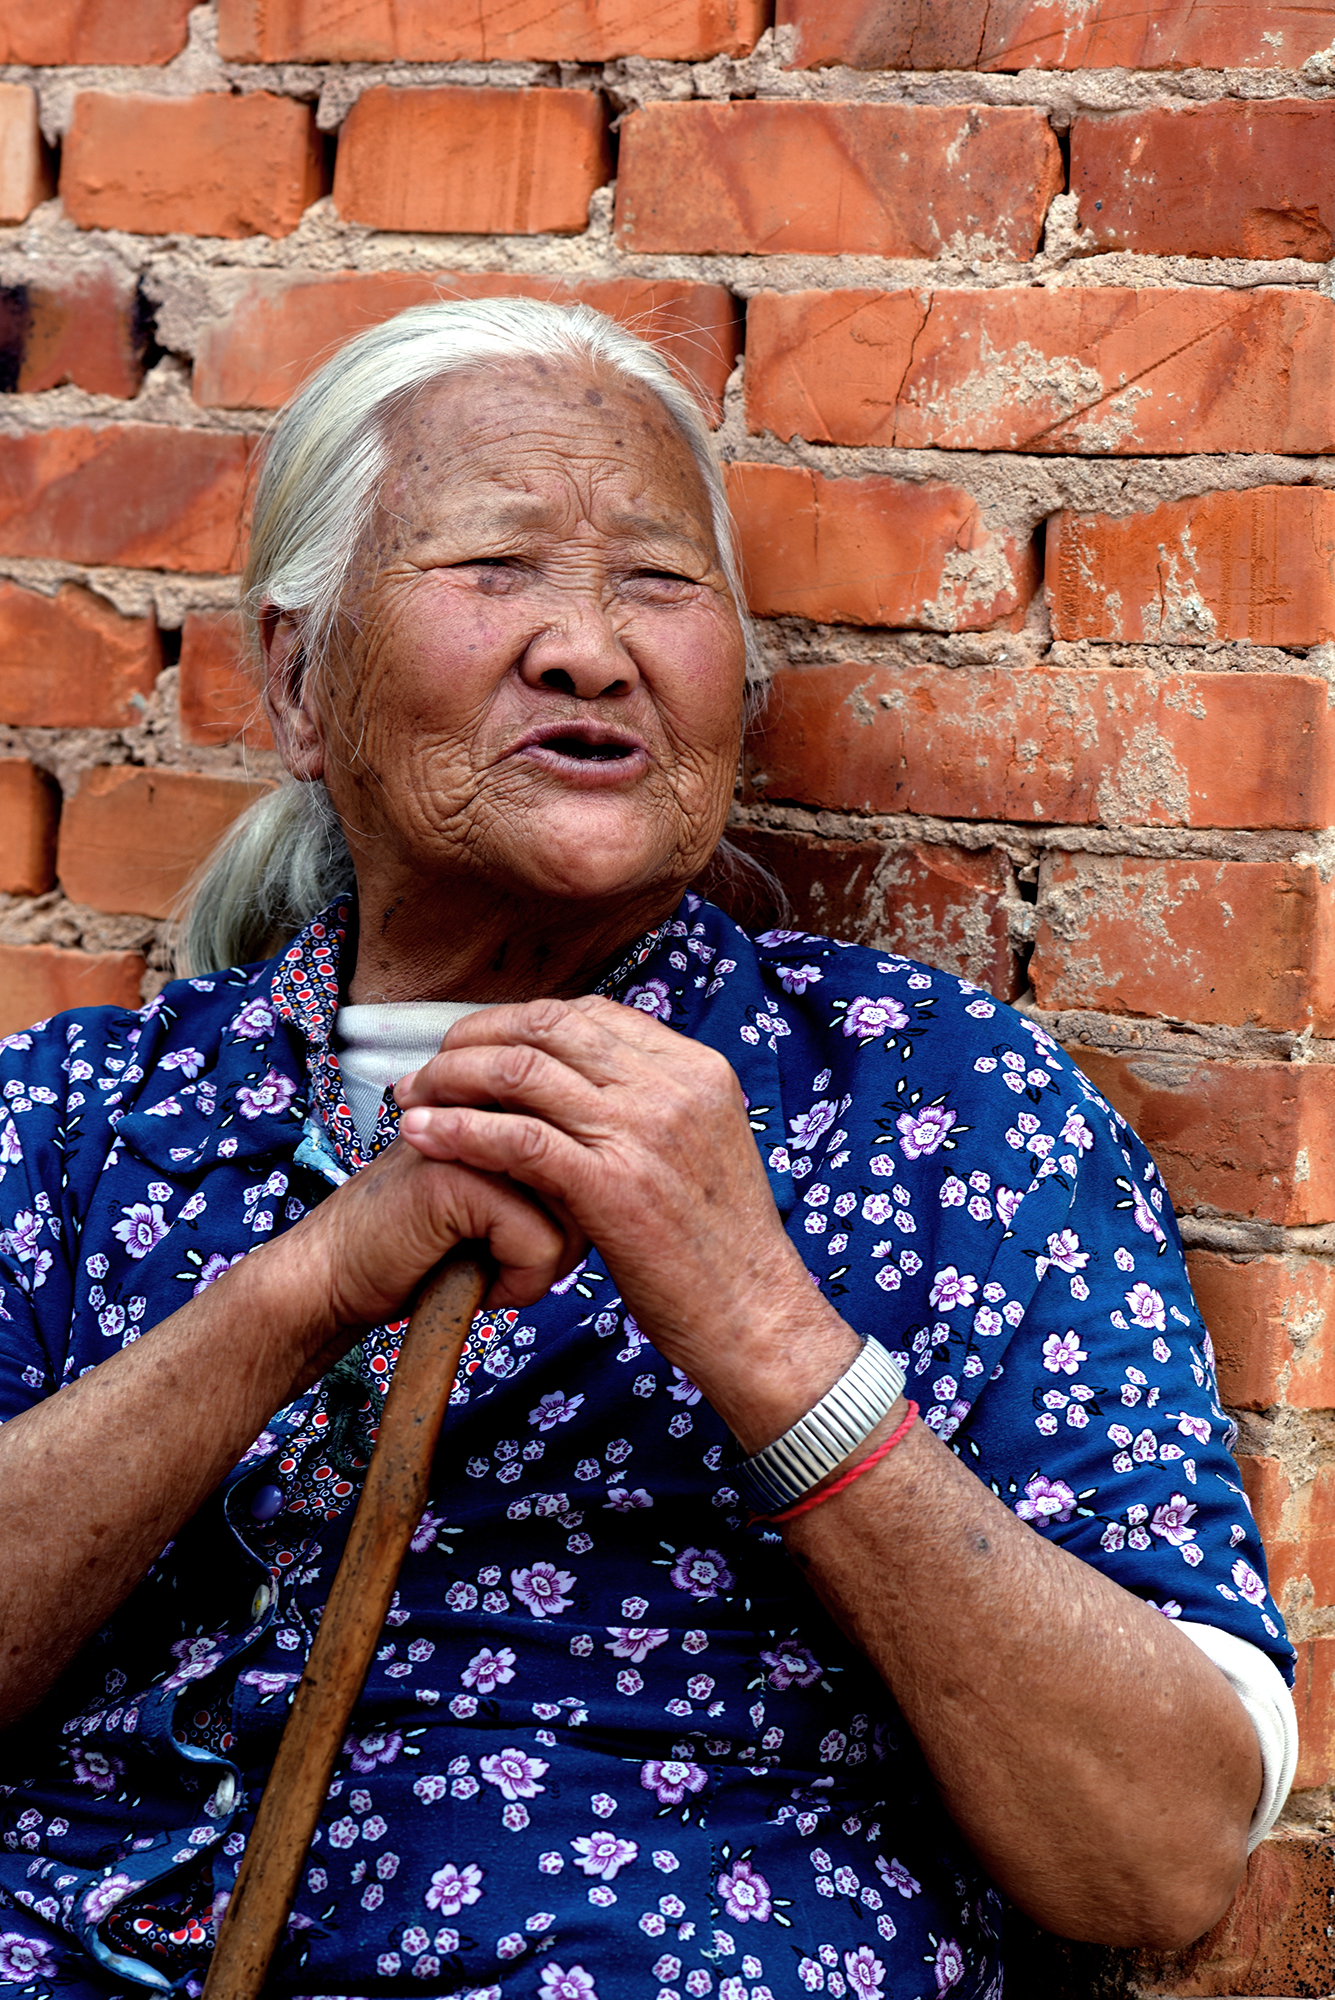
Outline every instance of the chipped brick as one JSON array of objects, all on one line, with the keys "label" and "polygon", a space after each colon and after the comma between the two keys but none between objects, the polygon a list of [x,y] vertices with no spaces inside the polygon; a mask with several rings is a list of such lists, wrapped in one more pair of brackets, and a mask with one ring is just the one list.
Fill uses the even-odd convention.
[{"label": "chipped brick", "polygon": [[64,802],[58,850],[58,870],[62,888],[71,900],[108,913],[134,913],[158,918],[171,915],[182,890],[238,814],[271,788],[269,784],[236,778],[217,778],[159,768],[101,765],[83,773],[78,790]]},{"label": "chipped brick", "polygon": [[80,728],[122,728],[142,721],[144,704],[161,668],[161,647],[153,618],[122,616],[106,600],[75,584],[62,585],[53,597],[0,580],[0,722],[19,727]]},{"label": "chipped brick", "polygon": [[741,55],[751,50],[768,21],[765,0],[657,0],[648,11],[640,0],[484,0],[466,9],[442,6],[439,0],[294,0],[277,10],[261,0],[218,0],[219,48],[225,59],[247,62],[418,62],[535,60],[597,63],[625,56],[666,60],[703,60],[718,54]]},{"label": "chipped brick", "polygon": [[615,228],[621,248],[633,252],[807,253],[936,258],[944,254],[1032,256],[1049,202],[1063,183],[1056,138],[1040,112],[1020,107],[949,109],[921,106],[755,102],[657,103],[633,112],[621,129]]},{"label": "chipped brick", "polygon": [[1022,613],[1038,582],[1034,545],[994,533],[984,522],[977,502],[960,488],[938,482],[912,483],[879,476],[835,480],[802,468],[732,462],[724,472],[741,548],[750,607],[759,615],[786,615],[855,625],[893,625],[932,630],[977,630]]},{"label": "chipped brick", "polygon": [[59,797],[51,781],[27,759],[4,758],[0,760],[0,893],[23,896],[43,895],[53,884]]}]

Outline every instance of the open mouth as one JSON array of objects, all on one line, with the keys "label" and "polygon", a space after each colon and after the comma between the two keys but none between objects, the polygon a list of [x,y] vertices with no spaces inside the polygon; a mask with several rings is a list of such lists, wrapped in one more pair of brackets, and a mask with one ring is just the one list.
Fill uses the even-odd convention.
[{"label": "open mouth", "polygon": [[545,738],[541,747],[579,761],[608,763],[628,760],[637,754],[638,746],[630,742],[619,740],[592,741],[581,735],[572,733],[552,735]]}]

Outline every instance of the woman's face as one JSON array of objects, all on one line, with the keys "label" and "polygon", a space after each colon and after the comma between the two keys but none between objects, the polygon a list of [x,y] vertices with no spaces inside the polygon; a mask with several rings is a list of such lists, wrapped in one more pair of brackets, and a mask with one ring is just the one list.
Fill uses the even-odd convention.
[{"label": "woman's face", "polygon": [[298,776],[323,776],[348,835],[363,894],[402,896],[412,882],[479,876],[505,893],[595,902],[686,883],[699,872],[721,833],[734,783],[744,684],[743,638],[716,549],[705,488],[688,448],[650,392],[589,368],[525,362],[451,379],[419,396],[400,424],[368,551],[352,581],[339,663],[301,709],[279,710],[280,739]]}]

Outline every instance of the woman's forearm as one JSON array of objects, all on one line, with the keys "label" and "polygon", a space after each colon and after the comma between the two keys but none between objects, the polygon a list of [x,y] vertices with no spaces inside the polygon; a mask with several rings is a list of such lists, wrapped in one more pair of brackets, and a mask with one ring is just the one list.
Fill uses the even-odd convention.
[{"label": "woman's forearm", "polygon": [[248,1448],[275,1409],[321,1370],[331,1334],[308,1244],[294,1232],[259,1249],[164,1322],[87,1374],[0,1428],[0,1722],[5,1727],[36,1703],[72,1657],[140,1581],[156,1557]]},{"label": "woman's forearm", "polygon": [[[1160,1614],[1022,1523],[920,1423],[880,1465],[785,1529],[790,1550],[812,1586],[883,1675],[923,1751],[947,1808],[993,1879],[1036,1921],[1064,1935],[1111,1944],[1179,1945],[1203,1933],[1224,1911],[1245,1866],[1247,1832],[1263,1777],[1252,1723],[1221,1672]],[[887,1433],[903,1412],[902,1402],[881,1427]]]}]

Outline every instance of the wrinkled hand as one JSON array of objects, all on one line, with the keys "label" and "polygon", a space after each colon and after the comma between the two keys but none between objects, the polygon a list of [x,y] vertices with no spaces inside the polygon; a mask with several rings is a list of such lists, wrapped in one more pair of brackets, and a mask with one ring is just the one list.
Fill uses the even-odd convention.
[{"label": "wrinkled hand", "polygon": [[727,1059],[634,1009],[591,996],[496,1007],[468,1016],[449,1030],[440,1054],[397,1086],[401,1140],[427,1160],[458,1163],[523,1185],[568,1226],[596,1244],[621,1295],[659,1350],[698,1383],[742,1438],[764,1442],[820,1395],[856,1352],[856,1339],[819,1294],[781,1225],[748,1120],[740,1085]]},{"label": "wrinkled hand", "polygon": [[328,1317],[341,1333],[364,1331],[404,1312],[420,1280],[460,1241],[484,1242],[498,1272],[483,1304],[489,1309],[532,1304],[577,1263],[588,1247],[578,1227],[555,1204],[544,1204],[513,1180],[461,1164],[441,1164],[411,1146],[398,1142],[326,1200],[303,1225],[279,1241],[294,1249],[300,1233],[302,1255],[311,1260],[312,1278],[328,1296]]}]

